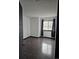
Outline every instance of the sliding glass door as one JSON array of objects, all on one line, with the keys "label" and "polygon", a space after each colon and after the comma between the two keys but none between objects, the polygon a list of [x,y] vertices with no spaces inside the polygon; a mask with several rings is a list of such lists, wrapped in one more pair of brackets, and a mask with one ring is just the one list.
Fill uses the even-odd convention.
[{"label": "sliding glass door", "polygon": [[51,20],[44,20],[43,23],[43,37],[51,37],[52,28],[53,24],[53,21]]}]

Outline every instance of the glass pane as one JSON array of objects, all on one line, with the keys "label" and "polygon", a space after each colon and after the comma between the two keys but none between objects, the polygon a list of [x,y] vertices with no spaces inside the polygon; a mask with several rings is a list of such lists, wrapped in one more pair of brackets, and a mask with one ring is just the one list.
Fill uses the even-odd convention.
[{"label": "glass pane", "polygon": [[48,21],[44,21],[43,26],[43,30],[48,30]]},{"label": "glass pane", "polygon": [[49,21],[49,30],[52,30],[53,21]]},{"label": "glass pane", "polygon": [[44,21],[43,26],[43,30],[52,30],[53,21]]},{"label": "glass pane", "polygon": [[48,21],[44,21],[43,25],[46,26],[48,26]]}]

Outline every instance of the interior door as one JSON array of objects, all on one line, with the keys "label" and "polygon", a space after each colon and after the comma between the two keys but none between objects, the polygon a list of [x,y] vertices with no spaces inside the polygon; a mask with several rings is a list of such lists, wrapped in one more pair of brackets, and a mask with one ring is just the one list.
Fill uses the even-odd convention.
[{"label": "interior door", "polygon": [[22,45],[23,33],[23,25],[22,12],[22,7],[19,1],[19,59],[22,59]]},{"label": "interior door", "polygon": [[57,9],[58,7],[57,12],[57,24],[56,37],[56,45],[55,54],[55,58],[58,58],[59,59],[59,0],[58,0],[58,4]]}]

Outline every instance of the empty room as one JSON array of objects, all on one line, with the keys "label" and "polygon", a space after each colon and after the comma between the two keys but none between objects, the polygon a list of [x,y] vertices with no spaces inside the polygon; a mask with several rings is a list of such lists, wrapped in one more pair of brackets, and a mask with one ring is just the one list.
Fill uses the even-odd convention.
[{"label": "empty room", "polygon": [[20,59],[56,59],[56,58],[58,59],[59,54],[58,51],[59,47],[58,49],[58,42],[57,44],[58,40],[58,11],[57,13],[58,9],[58,0],[20,0],[19,3],[19,48],[20,46],[19,51],[20,51],[19,54]]}]

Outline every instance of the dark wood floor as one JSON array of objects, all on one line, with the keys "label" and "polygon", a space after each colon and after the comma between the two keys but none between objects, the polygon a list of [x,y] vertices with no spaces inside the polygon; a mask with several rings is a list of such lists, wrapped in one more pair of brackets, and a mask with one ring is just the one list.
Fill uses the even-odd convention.
[{"label": "dark wood floor", "polygon": [[22,55],[23,58],[21,59],[56,59],[54,58],[55,56],[55,40],[46,38],[30,38],[23,40],[23,47],[22,52],[23,50]]}]

